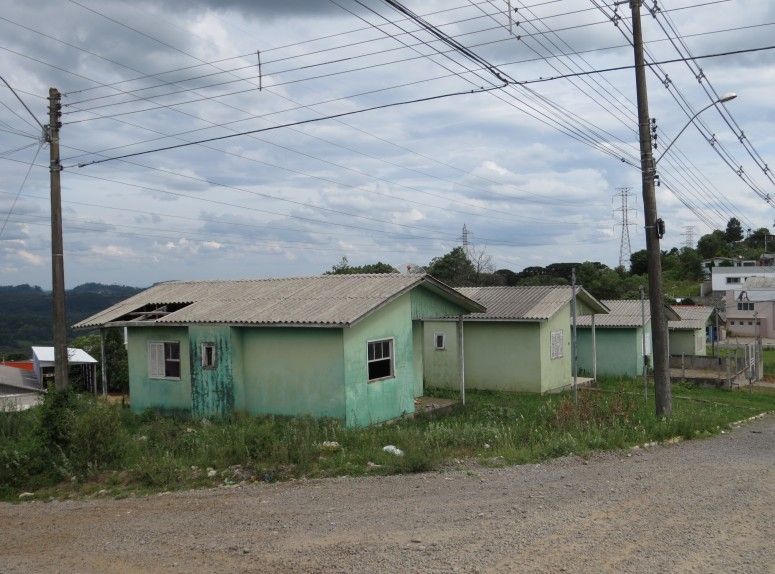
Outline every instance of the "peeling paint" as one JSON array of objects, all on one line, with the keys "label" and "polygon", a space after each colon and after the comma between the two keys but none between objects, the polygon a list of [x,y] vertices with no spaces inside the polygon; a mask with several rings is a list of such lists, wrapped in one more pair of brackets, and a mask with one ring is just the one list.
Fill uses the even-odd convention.
[{"label": "peeling paint", "polygon": [[[196,326],[189,326],[189,349],[191,380],[192,412],[197,417],[226,416],[234,411],[234,379],[232,371],[232,349],[230,328],[225,326],[204,327]],[[216,359],[214,368],[202,368],[202,343],[214,343],[216,350]]]}]

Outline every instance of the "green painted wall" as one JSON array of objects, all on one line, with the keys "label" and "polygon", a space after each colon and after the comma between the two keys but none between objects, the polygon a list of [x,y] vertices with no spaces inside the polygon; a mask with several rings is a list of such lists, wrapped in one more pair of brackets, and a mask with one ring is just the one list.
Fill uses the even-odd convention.
[{"label": "green painted wall", "polygon": [[[457,323],[453,321],[424,321],[424,329],[422,347],[425,387],[459,389],[459,372]],[[434,338],[436,333],[443,333],[445,337],[445,350],[435,350]]]},{"label": "green painted wall", "polygon": [[498,390],[516,392],[541,392],[541,362],[540,358],[541,346],[540,336],[541,328],[539,323],[469,321],[464,323],[465,388],[488,390]]},{"label": "green painted wall", "polygon": [[669,351],[671,355],[679,355],[683,354],[690,355],[706,355],[706,339],[704,330],[697,330],[669,330]]},{"label": "green painted wall", "polygon": [[[628,328],[596,328],[597,350],[597,369],[598,375],[620,376],[629,376],[634,377],[642,374],[642,348],[641,327],[632,327]],[[579,356],[579,369],[587,376],[592,376],[592,339],[591,328],[579,328],[578,332]]]},{"label": "green painted wall", "polygon": [[[545,392],[558,390],[571,384],[572,370],[572,352],[571,305],[568,303],[547,321],[540,323],[540,387],[539,392]],[[551,335],[552,331],[561,331],[563,335],[563,344],[562,357],[551,359]]]},{"label": "green painted wall", "polygon": [[238,408],[252,414],[307,415],[345,419],[344,370],[341,329],[307,328],[233,328],[240,331],[241,343],[239,353],[242,358],[242,390],[234,395],[242,397],[234,403]]},{"label": "green painted wall", "polygon": [[467,312],[461,307],[437,295],[424,287],[421,286],[414,289],[410,292],[411,308],[411,318],[416,320],[419,319],[442,317],[463,314]]},{"label": "green painted wall", "polygon": [[[389,420],[414,412],[415,375],[414,367],[411,292],[405,294],[352,327],[344,329],[344,348],[346,411],[346,426],[364,426]],[[367,367],[367,341],[393,338],[394,366],[394,377],[369,383]]]},{"label": "green painted wall", "polygon": [[414,397],[418,397],[422,396],[424,392],[423,353],[423,337],[424,329],[422,321],[416,320],[412,322],[412,334],[413,336],[412,345],[414,380]]},{"label": "green painted wall", "polygon": [[[130,403],[133,410],[138,412],[150,408],[191,410],[192,406],[189,346],[187,327],[129,327],[128,332],[128,360]],[[148,345],[149,341],[176,341],[180,343],[181,376],[180,380],[152,379],[148,377]]]},{"label": "green painted wall", "polygon": [[[232,351],[231,328],[223,325],[190,325],[188,329],[192,398],[192,413],[198,417],[224,416],[233,412],[235,403],[234,396],[234,379],[232,371],[233,358]],[[214,368],[203,369],[201,365],[202,355],[202,343],[214,343],[216,359]]]}]

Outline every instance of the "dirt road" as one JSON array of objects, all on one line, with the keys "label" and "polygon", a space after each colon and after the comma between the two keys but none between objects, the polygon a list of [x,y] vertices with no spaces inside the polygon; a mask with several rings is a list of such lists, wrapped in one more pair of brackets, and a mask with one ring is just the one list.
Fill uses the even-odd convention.
[{"label": "dirt road", "polygon": [[775,572],[775,417],[769,416],[719,437],[622,453],[598,455],[586,462],[576,458],[498,470],[477,469],[384,478],[325,480],[225,488],[121,500],[99,499],[78,501],[0,505],[0,572],[384,572],[407,571],[427,572],[474,571],[517,572]]}]

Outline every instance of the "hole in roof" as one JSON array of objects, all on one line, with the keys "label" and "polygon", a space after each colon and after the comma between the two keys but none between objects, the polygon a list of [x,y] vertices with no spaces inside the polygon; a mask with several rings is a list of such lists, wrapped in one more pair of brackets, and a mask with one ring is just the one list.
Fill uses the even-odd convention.
[{"label": "hole in roof", "polygon": [[160,319],[174,312],[193,304],[188,302],[186,303],[164,303],[166,304],[152,303],[146,304],[132,311],[121,316],[114,320],[115,322],[152,321]]}]

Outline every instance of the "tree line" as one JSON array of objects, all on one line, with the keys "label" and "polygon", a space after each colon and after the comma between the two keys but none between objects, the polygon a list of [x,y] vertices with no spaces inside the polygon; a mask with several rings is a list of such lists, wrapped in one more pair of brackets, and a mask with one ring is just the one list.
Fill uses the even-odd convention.
[{"label": "tree line", "polygon": [[[411,266],[403,272],[426,272],[452,286],[495,286],[570,285],[572,270],[576,270],[577,283],[599,299],[636,299],[642,286],[647,293],[647,253],[645,249],[631,253],[629,268],[619,267],[613,268],[595,261],[553,263],[546,266],[529,266],[517,272],[506,268],[496,269],[485,249],[458,246],[442,256],[434,257],[425,266]],[[773,239],[767,228],[744,231],[738,218],[730,218],[725,230],[715,230],[699,238],[696,247],[673,248],[662,252],[663,277],[672,292],[672,298],[698,292],[698,283],[704,279],[703,260],[719,257],[757,259]],[[350,265],[348,258],[344,257],[325,274],[384,273],[399,273],[398,269],[387,263],[379,262],[358,266]],[[720,265],[733,265],[730,261]]]}]

